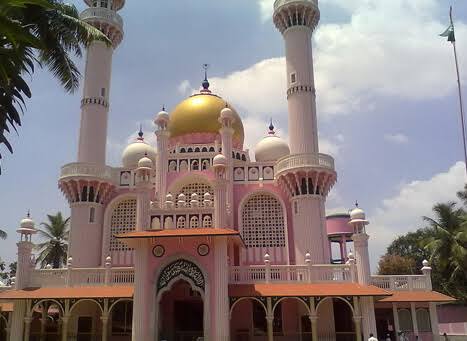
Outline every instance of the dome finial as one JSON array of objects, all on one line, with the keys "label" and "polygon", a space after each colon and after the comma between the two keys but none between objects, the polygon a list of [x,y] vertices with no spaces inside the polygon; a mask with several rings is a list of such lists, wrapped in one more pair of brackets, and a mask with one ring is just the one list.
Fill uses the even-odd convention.
[{"label": "dome finial", "polygon": [[162,107],[162,111],[166,111],[165,106],[165,104],[163,104]]},{"label": "dome finial", "polygon": [[272,118],[270,118],[270,124],[268,128],[269,128],[269,134],[273,134],[275,133],[274,131],[274,127]]},{"label": "dome finial", "polygon": [[140,140],[144,139],[143,138],[144,133],[143,133],[142,129],[142,125],[140,122],[140,126],[138,134]]},{"label": "dome finial", "polygon": [[359,205],[357,199],[355,202],[355,205],[358,209]]},{"label": "dome finial", "polygon": [[27,218],[30,218],[30,209],[28,209],[27,214]]},{"label": "dome finial", "polygon": [[209,64],[203,64],[204,74],[204,79],[202,83],[202,87],[204,92],[210,92],[209,89],[210,84],[208,80],[207,73],[208,67],[209,69]]}]

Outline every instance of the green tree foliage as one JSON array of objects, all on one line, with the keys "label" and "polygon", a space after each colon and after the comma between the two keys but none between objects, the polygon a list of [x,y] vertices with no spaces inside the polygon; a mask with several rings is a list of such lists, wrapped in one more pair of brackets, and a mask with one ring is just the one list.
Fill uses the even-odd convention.
[{"label": "green tree foliage", "polygon": [[59,268],[66,264],[68,248],[69,228],[69,218],[64,219],[59,211],[56,215],[47,215],[48,221],[40,224],[42,226],[38,230],[38,235],[45,240],[35,246],[39,253],[36,261],[39,263],[42,268],[49,264],[54,268]]},{"label": "green tree foliage", "polygon": [[11,284],[11,278],[15,276],[17,267],[17,262],[10,263],[8,266],[8,270],[6,270],[6,266],[4,262],[0,260],[0,278],[4,284],[9,285]]},{"label": "green tree foliage", "polygon": [[432,217],[422,217],[427,226],[414,232],[410,232],[402,236],[397,237],[389,246],[386,253],[380,261],[380,274],[391,274],[387,271],[401,271],[408,265],[392,255],[412,259],[415,268],[407,270],[406,274],[420,273],[421,263],[424,259],[428,259],[433,269],[432,275],[433,289],[457,298],[463,302],[467,302],[467,184],[463,191],[456,193],[464,206],[460,207],[454,202],[434,204]]},{"label": "green tree foliage", "polygon": [[7,238],[7,232],[1,229],[0,230],[0,239],[4,239],[3,240]]},{"label": "green tree foliage", "polygon": [[416,270],[415,260],[408,256],[401,256],[397,254],[387,254],[380,258],[378,265],[378,271],[380,275],[392,275],[415,274]]},{"label": "green tree foliage", "polygon": [[[65,4],[60,0],[1,0],[0,6],[0,146],[4,145],[12,154],[13,150],[5,135],[12,129],[16,131],[21,122],[20,114],[24,111],[25,99],[32,96],[28,83],[31,77],[24,78],[33,74],[35,65],[46,66],[53,75],[62,84],[66,91],[72,92],[78,88],[80,73],[72,59],[72,55],[82,57],[82,48],[88,45],[95,40],[105,41],[108,45],[110,42],[105,35],[92,26],[79,19],[79,13],[73,5]],[[0,160],[2,155],[0,150]]]}]

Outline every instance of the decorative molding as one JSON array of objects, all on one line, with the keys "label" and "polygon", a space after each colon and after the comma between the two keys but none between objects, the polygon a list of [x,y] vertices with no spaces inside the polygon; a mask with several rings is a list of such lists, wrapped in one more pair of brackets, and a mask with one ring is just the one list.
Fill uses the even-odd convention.
[{"label": "decorative molding", "polygon": [[205,286],[205,280],[204,276],[202,272],[197,265],[190,261],[183,259],[178,259],[168,265],[164,268],[159,276],[157,283],[157,291],[159,291],[167,286],[173,278],[175,278],[182,274],[192,280],[195,286],[200,289],[204,292]]}]

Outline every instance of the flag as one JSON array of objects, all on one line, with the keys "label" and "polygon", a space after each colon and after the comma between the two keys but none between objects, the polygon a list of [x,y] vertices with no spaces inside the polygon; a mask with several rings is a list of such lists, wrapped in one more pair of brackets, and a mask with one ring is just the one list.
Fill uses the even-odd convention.
[{"label": "flag", "polygon": [[444,32],[439,35],[443,37],[448,37],[448,41],[451,42],[455,42],[455,36],[454,27],[452,23]]}]

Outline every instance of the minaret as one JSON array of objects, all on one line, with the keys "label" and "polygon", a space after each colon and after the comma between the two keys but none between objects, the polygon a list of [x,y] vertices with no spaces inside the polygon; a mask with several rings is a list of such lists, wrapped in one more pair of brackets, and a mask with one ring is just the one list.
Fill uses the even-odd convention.
[{"label": "minaret", "polygon": [[283,36],[285,42],[287,74],[288,125],[290,140],[290,155],[279,159],[275,166],[275,176],[277,181],[289,196],[292,209],[293,228],[295,251],[295,263],[304,265],[306,252],[311,254],[311,263],[330,263],[330,250],[326,232],[325,213],[325,202],[328,192],[335,182],[336,178],[333,158],[327,155],[319,154],[315,92],[311,38],[314,29],[318,23],[320,16],[317,0],[279,0],[274,2],[274,23]]},{"label": "minaret", "polygon": [[84,76],[83,97],[81,101],[81,121],[77,163],[69,164],[62,167],[59,183],[60,188],[67,198],[71,208],[69,256],[73,257],[73,267],[96,267],[102,264],[102,235],[104,215],[104,208],[107,203],[114,188],[111,169],[105,165],[107,131],[112,57],[114,49],[119,45],[123,37],[123,19],[116,13],[124,6],[125,0],[84,0],[90,7],[83,11],[80,18],[104,32],[113,44],[109,46],[102,42],[96,41],[88,46]]},{"label": "minaret", "polygon": [[105,165],[106,155],[107,124],[108,118],[110,90],[112,57],[114,49],[118,47],[123,37],[123,20],[117,12],[124,6],[125,0],[84,0],[90,7],[83,11],[79,17],[99,29],[111,40],[113,46],[108,46],[103,42],[95,41],[88,47],[85,67],[83,93],[81,104],[81,117],[78,156],[78,162]]},{"label": "minaret", "polygon": [[168,165],[168,142],[170,135],[168,128],[169,121],[170,119],[169,114],[165,111],[165,107],[163,107],[161,112],[159,112],[154,120],[154,122],[158,128],[155,133],[157,138],[157,150],[156,173],[156,199],[160,207],[163,207],[166,200]]},{"label": "minaret", "polygon": [[[366,285],[370,285],[370,279],[371,273],[368,246],[368,242],[369,236],[367,235],[365,226],[369,224],[364,211],[358,207],[358,203],[356,203],[356,207],[350,213],[350,223],[354,229],[354,233],[352,237],[354,244],[356,265],[357,264],[358,283]],[[373,297],[360,297],[362,316],[362,328],[364,336],[364,340],[368,340],[370,332],[376,335],[376,325],[374,305]]]},{"label": "minaret", "polygon": [[[20,290],[26,288],[29,284],[30,275],[33,268],[31,257],[34,244],[32,242],[32,236],[37,232],[34,221],[30,217],[29,211],[27,217],[21,220],[20,225],[16,232],[20,234],[20,239],[17,245],[18,249],[17,256],[17,267],[15,283],[15,289]],[[27,316],[26,308],[26,302],[18,300],[14,304],[12,320],[10,340],[15,341],[25,340],[29,340],[29,335],[31,324],[31,320],[30,316]]]},{"label": "minaret", "polygon": [[221,123],[221,128],[219,131],[221,137],[222,149],[222,153],[227,161],[226,176],[227,184],[226,182],[227,200],[226,204],[227,212],[227,224],[232,227],[233,219],[233,214],[232,210],[233,206],[233,169],[232,146],[232,140],[234,132],[232,126],[235,120],[233,112],[228,106],[226,102],[226,107],[222,109],[219,118],[219,123]]}]

